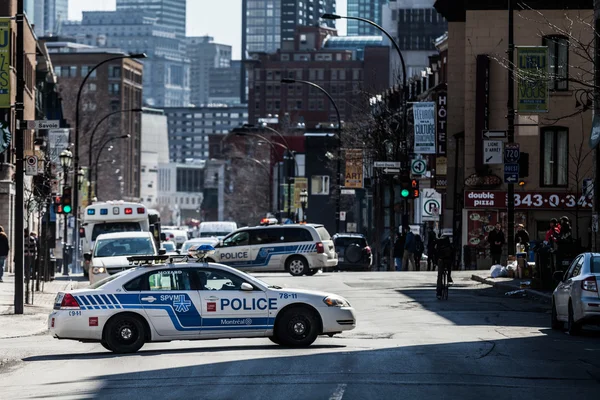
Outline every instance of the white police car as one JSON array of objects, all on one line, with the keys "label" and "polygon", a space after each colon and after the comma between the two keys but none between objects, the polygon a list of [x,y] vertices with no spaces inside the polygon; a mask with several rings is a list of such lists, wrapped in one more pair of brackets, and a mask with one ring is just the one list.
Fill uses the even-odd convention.
[{"label": "white police car", "polygon": [[209,257],[208,261],[221,263],[244,270],[253,271],[287,271],[294,276],[307,275],[314,275],[320,268],[333,268],[339,263],[331,236],[323,225],[311,224],[290,224],[288,225],[273,225],[241,228],[225,237],[223,241],[217,245],[215,254]]},{"label": "white police car", "polygon": [[[140,265],[111,276],[87,288],[58,293],[48,321],[49,330],[54,337],[88,342],[99,342],[107,349],[117,353],[136,352],[147,342],[246,337],[269,337],[274,343],[296,347],[307,346],[313,343],[318,335],[333,335],[356,327],[355,311],[344,298],[331,294],[305,290],[285,289],[267,284],[247,274],[223,265],[184,258],[178,263],[174,256],[159,255],[132,257],[131,261]],[[199,250],[206,256],[212,247],[204,245]]]}]

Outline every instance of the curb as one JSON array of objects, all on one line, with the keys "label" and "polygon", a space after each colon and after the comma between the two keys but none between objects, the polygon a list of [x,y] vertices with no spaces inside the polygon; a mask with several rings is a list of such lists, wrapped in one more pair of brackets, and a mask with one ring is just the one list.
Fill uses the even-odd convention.
[{"label": "curb", "polygon": [[501,282],[495,282],[490,279],[479,277],[481,276],[473,275],[472,274],[471,279],[472,280],[495,287],[495,288],[505,290],[511,291],[518,290],[523,290],[529,295],[543,299],[550,302],[552,298],[551,294],[532,289],[526,289],[528,288],[523,289]]}]

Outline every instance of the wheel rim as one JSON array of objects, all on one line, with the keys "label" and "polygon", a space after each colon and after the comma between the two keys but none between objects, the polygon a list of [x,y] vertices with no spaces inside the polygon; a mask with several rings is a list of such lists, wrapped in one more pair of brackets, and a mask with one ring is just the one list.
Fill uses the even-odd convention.
[{"label": "wheel rim", "polygon": [[121,321],[116,327],[113,333],[113,337],[118,343],[126,345],[134,343],[137,339],[139,334],[137,329],[135,325],[129,321]]},{"label": "wheel rim", "polygon": [[298,260],[292,260],[290,263],[290,272],[292,272],[294,274],[300,274],[302,273],[304,269],[304,265],[302,261]]},{"label": "wheel rim", "polygon": [[289,321],[288,326],[288,332],[290,336],[293,340],[301,340],[307,337],[311,329],[311,325],[309,319],[302,315],[296,315]]}]

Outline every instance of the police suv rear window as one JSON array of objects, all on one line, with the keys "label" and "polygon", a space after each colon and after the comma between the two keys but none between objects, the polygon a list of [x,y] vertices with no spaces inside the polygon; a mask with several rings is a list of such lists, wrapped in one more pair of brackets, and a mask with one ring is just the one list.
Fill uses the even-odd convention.
[{"label": "police suv rear window", "polygon": [[362,247],[366,247],[367,245],[365,238],[359,237],[336,237],[334,243],[336,247],[347,247],[353,244],[357,244]]},{"label": "police suv rear window", "polygon": [[316,228],[316,229],[322,241],[323,240],[331,240],[331,237],[329,233],[326,229],[325,227],[321,226],[317,227]]},{"label": "police suv rear window", "polygon": [[591,270],[590,272],[594,274],[600,274],[600,257],[598,257],[594,256],[593,258],[592,256],[590,268]]}]

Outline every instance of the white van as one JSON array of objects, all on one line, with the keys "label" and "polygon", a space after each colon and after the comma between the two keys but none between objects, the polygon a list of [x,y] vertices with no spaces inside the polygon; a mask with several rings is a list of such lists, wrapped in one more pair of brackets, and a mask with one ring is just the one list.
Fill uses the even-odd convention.
[{"label": "white van", "polygon": [[338,260],[333,241],[327,230],[323,225],[309,224],[289,224],[285,225],[277,225],[250,227],[242,228],[229,235],[216,246],[214,254],[206,260],[231,266],[246,271],[288,271],[292,276],[309,275],[314,275],[322,268],[331,268],[337,266]]},{"label": "white van", "polygon": [[236,222],[226,221],[215,221],[213,222],[202,222],[199,227],[199,237],[210,237],[223,238],[238,229]]}]

